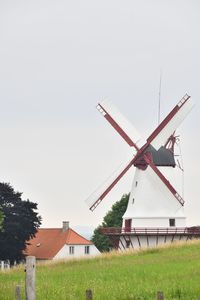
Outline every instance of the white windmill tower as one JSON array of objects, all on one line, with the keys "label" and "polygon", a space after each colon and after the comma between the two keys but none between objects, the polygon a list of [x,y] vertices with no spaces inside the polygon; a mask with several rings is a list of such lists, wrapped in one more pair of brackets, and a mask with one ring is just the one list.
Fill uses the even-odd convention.
[{"label": "white windmill tower", "polygon": [[166,174],[169,169],[172,173],[176,166],[174,156],[174,147],[176,140],[175,131],[182,122],[193,107],[193,103],[191,97],[186,94],[159,125],[143,144],[140,136],[135,129],[110,102],[103,102],[97,105],[97,108],[106,119],[130,146],[134,148],[135,154],[125,166],[107,182],[87,199],[91,212],[95,209],[105,197],[132,166],[136,168],[135,174],[129,199],[127,209],[123,217],[123,224],[122,228],[104,228],[103,233],[109,236],[116,248],[125,249],[131,247],[135,248],[149,246],[155,246],[158,244],[179,239],[186,239],[199,236],[200,232],[198,228],[187,228],[184,212],[184,200],[173,186]]}]

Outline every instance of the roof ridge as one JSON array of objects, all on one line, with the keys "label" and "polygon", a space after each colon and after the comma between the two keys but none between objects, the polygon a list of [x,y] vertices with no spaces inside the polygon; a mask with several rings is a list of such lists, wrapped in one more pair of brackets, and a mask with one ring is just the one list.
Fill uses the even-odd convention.
[{"label": "roof ridge", "polygon": [[70,241],[70,237],[72,232],[81,238],[83,238],[85,241],[93,243],[92,242],[92,241],[88,239],[85,238],[85,237],[78,233],[73,229],[69,227],[66,231],[63,232],[62,229],[63,228],[38,228],[38,232],[40,230],[44,231],[42,230],[60,230],[62,233],[67,233],[66,242],[66,244],[69,239]]},{"label": "roof ridge", "polygon": [[62,230],[62,228],[38,228],[38,230]]}]

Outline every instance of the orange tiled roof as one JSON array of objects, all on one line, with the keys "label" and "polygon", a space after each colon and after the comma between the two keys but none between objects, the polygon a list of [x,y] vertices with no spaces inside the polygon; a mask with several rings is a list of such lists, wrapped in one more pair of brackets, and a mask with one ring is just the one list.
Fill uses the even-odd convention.
[{"label": "orange tiled roof", "polygon": [[25,255],[35,256],[38,259],[53,259],[55,256],[65,244],[70,245],[92,245],[92,242],[86,239],[80,235],[70,228],[63,232],[63,230],[61,229],[52,228],[42,229],[43,228],[39,229],[38,230],[35,236],[35,237],[28,241],[29,245],[28,244],[25,253]]}]

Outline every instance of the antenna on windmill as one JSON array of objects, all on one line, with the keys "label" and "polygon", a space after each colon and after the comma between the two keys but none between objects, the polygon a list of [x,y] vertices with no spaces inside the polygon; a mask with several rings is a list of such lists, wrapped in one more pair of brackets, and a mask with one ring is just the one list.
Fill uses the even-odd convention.
[{"label": "antenna on windmill", "polygon": [[158,102],[158,126],[160,123],[161,109],[161,91],[162,77],[162,69],[160,69],[160,73],[159,86]]}]

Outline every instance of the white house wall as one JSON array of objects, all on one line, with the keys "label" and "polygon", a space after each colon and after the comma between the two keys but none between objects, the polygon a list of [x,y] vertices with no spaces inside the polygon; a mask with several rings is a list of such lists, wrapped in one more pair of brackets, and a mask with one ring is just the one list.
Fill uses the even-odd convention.
[{"label": "white house wall", "polygon": [[[77,257],[75,258],[82,257],[86,257],[95,256],[101,253],[99,251],[94,245],[88,245],[90,250],[89,254],[85,254],[85,246],[87,245],[64,245],[61,249],[56,255],[54,258],[55,259],[63,259]],[[73,246],[74,248],[74,254],[70,254],[69,249],[70,246]]]}]

